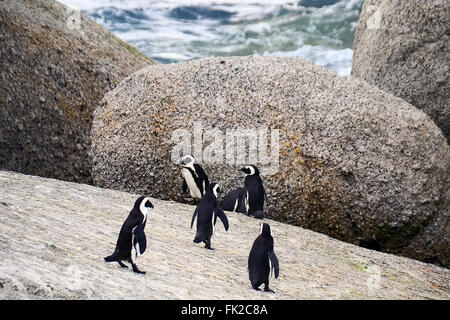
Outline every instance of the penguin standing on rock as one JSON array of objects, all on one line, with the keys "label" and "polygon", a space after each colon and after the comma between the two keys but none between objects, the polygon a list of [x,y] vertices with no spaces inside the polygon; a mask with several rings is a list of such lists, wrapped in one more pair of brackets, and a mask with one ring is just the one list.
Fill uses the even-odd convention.
[{"label": "penguin standing on rock", "polygon": [[273,271],[274,271],[275,278],[278,278],[279,272],[279,265],[277,257],[274,251],[274,242],[269,224],[265,223],[260,223],[261,231],[259,236],[255,239],[249,255],[248,262],[249,279],[254,290],[260,290],[259,286],[264,283],[265,285],[264,291],[275,292],[269,288],[269,278]]},{"label": "penguin standing on rock", "polygon": [[213,182],[206,187],[206,192],[200,201],[193,214],[191,222],[191,229],[195,219],[197,216],[197,230],[193,242],[196,243],[204,242],[207,249],[214,250],[211,247],[211,238],[214,233],[215,225],[218,217],[222,222],[226,231],[229,229],[229,225],[227,217],[223,211],[219,206],[217,202],[217,192],[220,192],[219,185]]},{"label": "penguin standing on rock", "polygon": [[[136,260],[138,253],[142,255],[146,249],[146,237],[144,231],[147,220],[148,208],[155,208],[147,196],[141,196],[136,200],[133,208],[124,222],[121,228],[115,250],[112,255],[104,258],[105,262],[110,262],[117,261],[121,267],[127,268],[127,266],[121,262],[126,261],[131,263],[134,272],[144,274],[146,273],[138,269],[136,265]],[[136,247],[136,246],[138,246],[139,252]]]},{"label": "penguin standing on rock", "polygon": [[263,219],[263,213],[264,201],[268,202],[267,201],[267,196],[262,181],[260,177],[258,168],[254,165],[250,165],[244,167],[239,170],[245,173],[244,188],[246,190],[245,199],[246,211],[247,215],[252,215],[259,219]]},{"label": "penguin standing on rock", "polygon": [[201,199],[206,192],[206,188],[209,184],[208,178],[205,172],[199,164],[195,161],[194,157],[190,155],[186,155],[179,159],[176,164],[182,167],[181,172],[183,178],[183,182],[182,186],[183,192],[186,192],[188,187],[189,189],[192,199],[185,199],[186,201],[191,202],[195,199]]}]

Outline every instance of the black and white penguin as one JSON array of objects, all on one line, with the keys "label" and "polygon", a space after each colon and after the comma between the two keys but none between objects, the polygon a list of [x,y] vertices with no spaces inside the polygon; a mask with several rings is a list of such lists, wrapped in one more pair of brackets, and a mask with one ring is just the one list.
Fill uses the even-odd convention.
[{"label": "black and white penguin", "polygon": [[269,279],[273,272],[276,278],[278,278],[279,272],[279,265],[277,257],[274,251],[274,242],[269,224],[265,223],[260,223],[261,228],[260,235],[255,239],[249,255],[248,262],[249,279],[253,289],[258,290],[260,285],[264,283],[265,285],[264,291],[275,292],[269,288]]},{"label": "black and white penguin", "polygon": [[247,201],[246,195],[246,191],[244,188],[240,187],[228,193],[224,198],[221,206],[223,210],[236,212],[246,214],[247,212],[246,205],[247,207],[246,199]]},{"label": "black and white penguin", "polygon": [[223,211],[219,206],[217,202],[217,193],[220,192],[219,185],[213,182],[207,186],[206,191],[196,208],[193,214],[191,222],[191,229],[195,219],[197,216],[197,230],[193,242],[196,243],[205,242],[205,248],[213,250],[211,247],[211,238],[214,233],[215,225],[218,217],[222,222],[226,231],[229,229],[229,225],[227,217]]},{"label": "black and white penguin", "polygon": [[[183,178],[183,182],[182,186],[183,192],[186,192],[189,187],[190,194],[193,199],[201,199],[206,192],[206,188],[209,184],[208,178],[205,172],[199,164],[195,161],[194,157],[190,155],[186,155],[181,158],[177,161],[177,165],[182,166],[181,173]],[[189,200],[192,201],[192,199]]]},{"label": "black and white penguin", "polygon": [[239,170],[245,173],[244,185],[246,202],[246,209],[247,215],[252,215],[262,220],[263,216],[264,201],[267,200],[266,192],[259,174],[259,171],[257,167],[253,165],[249,165],[239,169]]},{"label": "black and white penguin", "polygon": [[[136,260],[138,253],[142,255],[146,249],[146,237],[144,231],[147,220],[148,208],[155,208],[147,196],[141,196],[136,200],[133,208],[124,222],[121,228],[115,250],[112,255],[104,258],[105,262],[110,262],[117,261],[121,267],[128,267],[121,261],[126,261],[132,264],[133,272],[145,274],[145,272],[138,269],[136,265]],[[136,246],[138,246],[138,251]]]}]

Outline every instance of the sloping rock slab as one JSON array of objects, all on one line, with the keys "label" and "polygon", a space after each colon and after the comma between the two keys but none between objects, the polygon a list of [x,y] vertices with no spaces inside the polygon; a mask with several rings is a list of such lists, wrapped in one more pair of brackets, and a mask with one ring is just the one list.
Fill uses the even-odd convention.
[{"label": "sloping rock slab", "polygon": [[237,299],[248,300],[271,299],[450,299],[450,270],[406,258],[374,251],[336,240],[324,235],[290,225],[266,219],[272,228],[276,253],[280,262],[280,277],[270,282],[275,294],[254,291],[250,285],[247,272],[247,258],[253,242],[259,232],[259,221],[240,214],[227,212],[230,224],[228,233],[218,226],[212,240],[214,252],[192,242],[196,231],[189,228],[194,206],[152,199],[156,209],[150,210],[146,230],[148,249],[137,261],[139,267],[147,271],[147,275],[136,274],[113,263],[105,263],[102,258],[112,252],[122,223],[139,195],[4,171],[0,171],[0,299]]}]

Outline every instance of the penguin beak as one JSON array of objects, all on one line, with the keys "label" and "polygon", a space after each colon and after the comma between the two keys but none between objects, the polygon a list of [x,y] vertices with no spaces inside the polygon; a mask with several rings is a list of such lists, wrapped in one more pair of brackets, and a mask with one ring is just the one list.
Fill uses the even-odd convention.
[{"label": "penguin beak", "polygon": [[153,210],[154,206],[149,200],[148,200],[145,205],[145,207],[150,208],[152,208]]},{"label": "penguin beak", "polygon": [[240,168],[239,171],[241,171],[245,173],[246,168]]}]

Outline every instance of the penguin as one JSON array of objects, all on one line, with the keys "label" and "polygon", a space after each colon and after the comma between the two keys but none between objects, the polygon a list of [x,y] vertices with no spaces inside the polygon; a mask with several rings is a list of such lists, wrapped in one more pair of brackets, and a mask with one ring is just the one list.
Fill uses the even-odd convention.
[{"label": "penguin", "polygon": [[248,265],[249,279],[254,290],[260,290],[259,286],[264,283],[265,285],[264,291],[271,292],[275,292],[269,288],[269,278],[274,272],[275,278],[278,278],[279,272],[279,264],[278,259],[274,251],[274,242],[269,224],[265,223],[260,223],[260,235],[255,239],[248,258]]},{"label": "penguin", "polygon": [[197,230],[193,242],[196,243],[204,242],[207,249],[214,250],[211,246],[211,238],[215,230],[215,225],[218,217],[223,224],[226,231],[229,229],[229,225],[227,217],[223,211],[219,206],[217,202],[217,192],[220,192],[219,184],[213,182],[207,186],[206,191],[196,208],[193,214],[191,222],[191,229],[195,219],[197,216]]},{"label": "penguin", "polygon": [[184,199],[191,202],[195,199],[201,199],[206,192],[206,188],[209,184],[209,180],[205,172],[201,166],[196,162],[193,156],[189,155],[185,155],[178,160],[176,164],[182,167],[181,172],[183,179],[182,188],[183,192],[186,192],[188,187],[190,192],[192,199]]},{"label": "penguin", "polygon": [[[110,262],[117,261],[121,267],[128,268],[122,261],[128,261],[132,266],[133,272],[145,274],[145,272],[138,269],[136,265],[136,260],[138,253],[142,255],[146,249],[146,237],[144,231],[147,220],[148,208],[155,208],[147,196],[141,196],[136,200],[133,208],[124,222],[121,228],[115,249],[112,255],[104,258],[105,262]],[[138,245],[139,251],[137,250],[136,245]]]},{"label": "penguin", "polygon": [[263,214],[264,200],[267,204],[267,196],[262,181],[260,177],[258,168],[253,165],[249,165],[239,169],[239,170],[245,173],[244,185],[245,193],[245,202],[247,215],[252,215],[259,219],[263,219]]},{"label": "penguin", "polygon": [[246,199],[246,191],[244,188],[240,187],[230,192],[224,197],[224,198],[221,206],[223,210],[241,213],[245,214],[247,213],[246,204],[247,206]]}]

